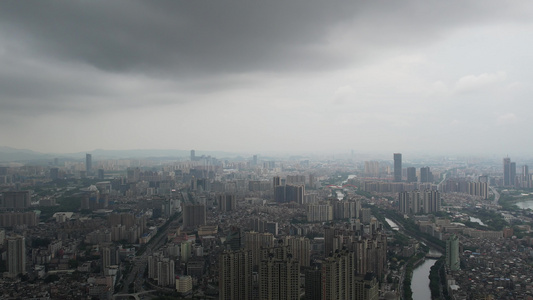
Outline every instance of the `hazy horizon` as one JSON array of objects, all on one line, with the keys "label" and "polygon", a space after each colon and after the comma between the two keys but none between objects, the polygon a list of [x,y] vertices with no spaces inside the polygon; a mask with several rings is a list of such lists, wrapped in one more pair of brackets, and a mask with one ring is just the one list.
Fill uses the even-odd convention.
[{"label": "hazy horizon", "polygon": [[428,155],[528,156],[533,144],[528,116],[533,107],[529,97],[533,88],[532,55],[533,3],[489,1],[351,1],[296,1],[231,1],[207,3],[187,1],[53,1],[39,2],[3,1],[0,14],[0,133],[2,146],[52,153],[88,152],[92,149],[126,150],[133,149],[193,149],[245,153],[302,153],[331,154],[370,153],[392,156],[394,152]]}]

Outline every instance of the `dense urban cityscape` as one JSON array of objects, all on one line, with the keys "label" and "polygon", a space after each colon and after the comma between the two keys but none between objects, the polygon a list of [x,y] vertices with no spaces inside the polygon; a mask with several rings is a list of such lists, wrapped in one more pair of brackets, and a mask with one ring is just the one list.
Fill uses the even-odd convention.
[{"label": "dense urban cityscape", "polygon": [[[212,299],[411,299],[414,289],[430,290],[432,299],[532,299],[533,244],[532,177],[526,164],[519,163],[521,171],[517,172],[517,163],[506,157],[500,161],[472,158],[409,158],[409,154],[394,153],[389,160],[360,160],[352,154],[341,158],[294,157],[283,159],[257,155],[222,159],[198,154],[192,149],[189,157],[129,159],[102,159],[87,153],[83,159],[63,158],[30,162],[4,162],[0,168],[1,197],[0,230],[2,245],[2,275],[0,293],[3,299],[165,299],[193,298]],[[427,265],[422,281],[412,281],[422,264]]]},{"label": "dense urban cityscape", "polygon": [[479,300],[533,300],[533,170],[531,113],[533,86],[533,1],[460,0],[348,1],[343,0],[193,1],[102,0],[36,1],[2,0],[0,4],[0,299],[153,300],[188,299],[253,300]]}]

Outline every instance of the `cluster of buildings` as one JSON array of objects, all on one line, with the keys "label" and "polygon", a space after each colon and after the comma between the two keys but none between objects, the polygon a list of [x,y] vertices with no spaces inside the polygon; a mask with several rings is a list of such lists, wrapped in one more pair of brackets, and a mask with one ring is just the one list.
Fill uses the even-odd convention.
[{"label": "cluster of buildings", "polygon": [[[467,178],[459,178],[457,168],[443,182],[435,182],[445,170],[422,163],[403,168],[402,154],[393,154],[392,170],[383,170],[384,164],[376,161],[331,163],[327,162],[261,160],[257,155],[250,160],[231,161],[196,155],[192,150],[190,159],[152,164],[147,161],[94,161],[91,154],[87,154],[84,162],[54,162],[48,167],[0,167],[0,228],[1,251],[5,262],[0,287],[2,298],[89,298],[110,299],[113,294],[151,290],[224,299],[375,299],[384,298],[383,286],[388,273],[388,244],[392,236],[374,216],[368,204],[394,206],[404,215],[414,218],[422,231],[447,242],[447,267],[450,271],[450,290],[459,295],[464,289],[458,282],[463,282],[461,262],[482,262],[474,251],[466,259],[463,248],[468,239],[496,242],[509,239],[514,233],[507,231],[486,231],[464,227],[445,218],[430,218],[426,216],[443,211],[442,198],[463,195],[487,202],[490,185],[499,180],[497,176],[473,173]],[[519,272],[513,272],[507,278],[514,283],[504,288],[527,289],[531,284]],[[500,266],[514,266],[527,260],[531,248],[520,241],[515,248],[524,255],[512,263],[504,260]],[[512,175],[512,163],[508,163],[509,174],[502,177],[502,186],[525,182],[527,176]],[[417,246],[410,244],[395,251],[405,257],[414,255]],[[340,171],[357,173],[343,182],[335,182]],[[72,211],[57,211],[69,202],[78,201]],[[357,187],[359,192],[383,195],[369,199],[354,192]],[[502,287],[492,272],[491,287]],[[142,284],[132,284],[129,277],[142,278]]]}]

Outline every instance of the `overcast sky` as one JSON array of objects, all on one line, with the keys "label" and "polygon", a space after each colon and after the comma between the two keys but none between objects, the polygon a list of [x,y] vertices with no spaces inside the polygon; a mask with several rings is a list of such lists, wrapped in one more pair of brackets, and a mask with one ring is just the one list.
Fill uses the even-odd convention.
[{"label": "overcast sky", "polygon": [[270,151],[297,152],[399,152],[509,155],[530,153],[533,148],[533,1],[320,1],[316,0],[220,1],[129,1],[0,1],[0,145],[55,153],[86,151],[94,149],[184,149],[217,150],[263,153]]}]

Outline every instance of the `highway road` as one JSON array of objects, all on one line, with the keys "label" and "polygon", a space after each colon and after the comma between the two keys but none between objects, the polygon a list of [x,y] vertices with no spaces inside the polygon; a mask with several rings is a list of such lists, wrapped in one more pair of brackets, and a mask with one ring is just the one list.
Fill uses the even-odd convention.
[{"label": "highway road", "polygon": [[153,252],[158,250],[165,243],[169,228],[174,227],[171,225],[182,222],[182,216],[180,212],[180,215],[167,226],[165,230],[155,238],[151,239],[147,245],[143,255],[137,256],[133,259],[133,266],[130,273],[128,275],[124,280],[122,288],[120,292],[122,294],[127,294],[128,292],[129,286],[133,281],[134,285],[134,292],[143,292],[144,277],[144,273],[147,267],[147,262],[148,258]]}]

